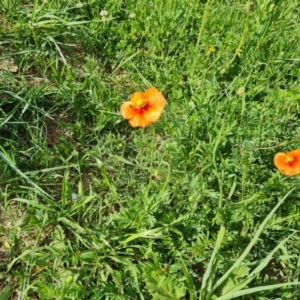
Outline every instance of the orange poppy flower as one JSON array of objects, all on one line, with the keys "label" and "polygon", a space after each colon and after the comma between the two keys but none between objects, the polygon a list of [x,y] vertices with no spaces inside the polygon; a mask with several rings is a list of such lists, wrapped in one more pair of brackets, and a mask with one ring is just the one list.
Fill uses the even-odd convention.
[{"label": "orange poppy flower", "polygon": [[136,127],[145,127],[150,125],[154,122],[158,120],[160,116],[164,109],[166,101],[164,97],[160,91],[156,88],[152,87],[143,92],[144,93],[139,92],[135,92],[132,96],[130,100],[122,104],[120,110],[123,118],[128,119],[131,126]]},{"label": "orange poppy flower", "polygon": [[277,168],[284,174],[290,176],[296,175],[300,173],[300,149],[299,149],[284,153],[277,153],[274,158],[274,163]]}]

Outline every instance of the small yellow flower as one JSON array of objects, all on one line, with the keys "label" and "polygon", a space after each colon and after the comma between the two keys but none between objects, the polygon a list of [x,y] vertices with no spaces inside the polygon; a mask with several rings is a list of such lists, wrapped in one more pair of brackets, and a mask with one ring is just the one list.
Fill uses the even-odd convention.
[{"label": "small yellow flower", "polygon": [[8,243],[10,242],[4,241],[4,243],[3,243],[5,248],[9,249],[10,248],[11,248],[10,244]]},{"label": "small yellow flower", "polygon": [[237,95],[239,95],[239,96],[245,93],[245,87],[240,87],[237,91]]},{"label": "small yellow flower", "polygon": [[208,48],[208,52],[211,53],[212,53],[216,52],[216,48],[210,45]]}]

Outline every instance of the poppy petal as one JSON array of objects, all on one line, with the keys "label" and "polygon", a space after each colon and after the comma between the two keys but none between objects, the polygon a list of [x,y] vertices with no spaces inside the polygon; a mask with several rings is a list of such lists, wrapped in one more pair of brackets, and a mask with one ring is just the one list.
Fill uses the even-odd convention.
[{"label": "poppy petal", "polygon": [[152,107],[149,107],[147,111],[144,112],[144,117],[148,122],[152,123],[158,120],[162,112],[162,111],[156,109]]},{"label": "poppy petal", "polygon": [[291,176],[298,175],[300,172],[300,167],[295,167],[297,168],[287,168],[283,170],[282,169],[283,174],[288,175],[286,176]]},{"label": "poppy petal", "polygon": [[132,109],[131,104],[132,106],[131,102],[127,101],[128,102],[124,102],[121,106],[120,110],[121,114],[122,115],[124,119],[132,119],[135,115],[136,114],[134,110]]},{"label": "poppy petal", "polygon": [[153,87],[146,89],[142,94],[142,95],[145,99],[149,99],[152,96],[156,94],[161,94],[159,90],[157,88]]},{"label": "poppy petal", "polygon": [[161,92],[160,92],[155,88],[149,88],[151,89],[147,89],[143,94],[143,97],[147,99],[147,101],[149,104],[149,109],[145,112],[145,116],[149,121],[154,122],[158,120],[160,116],[164,109],[165,105],[166,102],[164,97]]},{"label": "poppy petal", "polygon": [[286,154],[294,158],[294,161],[293,166],[299,166],[300,168],[300,149],[296,149],[296,150],[291,151]]},{"label": "poppy petal", "polygon": [[279,153],[277,153],[274,158],[274,163],[276,167],[280,170],[285,169],[286,165],[286,154],[281,152]]},{"label": "poppy petal", "polygon": [[154,108],[161,111],[162,112],[165,106],[165,99],[162,93],[158,90],[155,88],[149,88],[142,94],[143,98],[145,98],[153,108]]},{"label": "poppy petal", "polygon": [[137,103],[137,101],[141,99],[142,97],[143,99],[142,94],[141,92],[134,92],[131,98],[130,97],[130,102],[132,102],[135,106]]},{"label": "poppy petal", "polygon": [[133,118],[129,120],[129,122],[132,127],[144,127],[148,126],[153,122],[149,122],[143,115],[137,114],[133,117]]}]

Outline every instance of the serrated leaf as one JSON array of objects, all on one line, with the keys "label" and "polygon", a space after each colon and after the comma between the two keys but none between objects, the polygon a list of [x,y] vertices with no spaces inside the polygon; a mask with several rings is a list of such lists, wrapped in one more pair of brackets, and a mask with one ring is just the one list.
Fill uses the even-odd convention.
[{"label": "serrated leaf", "polygon": [[155,271],[149,271],[145,273],[145,277],[146,285],[150,293],[154,297],[151,299],[160,300],[176,300],[183,299],[186,293],[186,289],[182,282],[180,282],[175,278],[170,275],[166,276],[162,275]]},{"label": "serrated leaf", "polygon": [[232,272],[226,283],[223,288],[221,294],[224,295],[231,291],[232,290],[241,283],[242,280],[249,274],[250,268],[245,265],[240,265],[234,270]]}]

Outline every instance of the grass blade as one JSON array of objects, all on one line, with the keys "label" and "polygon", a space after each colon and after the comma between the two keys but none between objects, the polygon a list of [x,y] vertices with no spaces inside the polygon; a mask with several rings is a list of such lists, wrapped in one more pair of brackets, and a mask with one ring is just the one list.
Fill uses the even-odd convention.
[{"label": "grass blade", "polygon": [[295,282],[291,283],[283,283],[271,285],[256,287],[247,289],[240,291],[233,292],[217,298],[214,300],[224,300],[231,299],[254,293],[270,290],[276,289],[278,288],[285,287],[293,285],[299,285],[300,283],[300,282]]},{"label": "grass blade", "polygon": [[4,287],[0,292],[0,299],[3,300],[7,300],[11,299],[12,293],[12,287],[10,283]]},{"label": "grass blade", "polygon": [[12,199],[12,200],[24,203],[26,203],[26,204],[31,206],[42,210],[51,212],[55,212],[55,210],[41,204],[36,203],[31,200],[24,199],[20,198],[16,198]]},{"label": "grass blade", "polygon": [[246,287],[256,276],[257,275],[264,269],[273,258],[275,252],[288,240],[289,240],[294,233],[290,235],[287,238],[282,241],[270,252],[266,258],[259,262],[258,266],[245,278],[245,280],[240,283],[230,290],[229,294],[233,292],[239,291]]},{"label": "grass blade", "polygon": [[212,296],[214,292],[229,276],[233,270],[241,264],[244,259],[248,254],[258,239],[260,235],[264,229],[266,225],[272,217],[276,211],[288,196],[293,192],[295,188],[293,188],[281,199],[268,215],[261,224],[250,242],[247,247],[235,263],[228,270],[216,283],[213,287],[208,295],[208,300]]},{"label": "grass blade", "polygon": [[124,242],[126,244],[138,238],[159,238],[163,236],[162,233],[158,232],[164,227],[159,227],[151,230],[147,230],[143,232],[135,234],[130,235]]},{"label": "grass blade", "polygon": [[38,191],[40,195],[45,196],[51,199],[53,198],[46,192],[42,189],[35,183],[26,175],[19,169],[14,165],[8,157],[8,155],[5,155],[5,152],[1,146],[0,147],[3,150],[1,151],[0,152],[0,156],[4,161],[7,165],[8,165],[18,174],[24,179]]},{"label": "grass blade", "polygon": [[194,282],[192,277],[189,275],[188,270],[181,256],[180,255],[180,259],[184,275],[185,275],[187,285],[190,296],[190,300],[196,300],[196,290]]},{"label": "grass blade", "polygon": [[211,284],[213,275],[213,264],[215,260],[216,255],[219,250],[223,239],[225,234],[225,227],[223,226],[221,226],[219,231],[215,245],[215,247],[208,265],[202,281],[201,291],[204,291],[203,295],[207,289],[207,284]]}]

